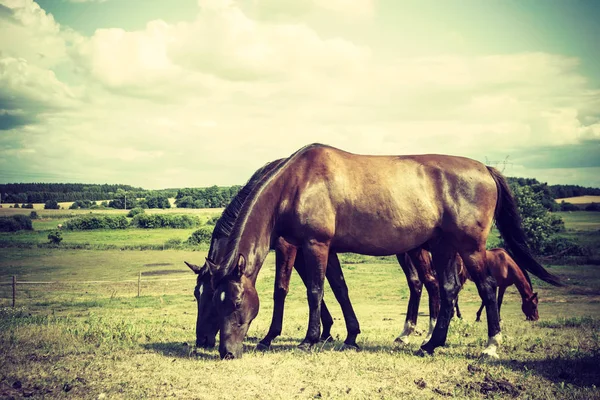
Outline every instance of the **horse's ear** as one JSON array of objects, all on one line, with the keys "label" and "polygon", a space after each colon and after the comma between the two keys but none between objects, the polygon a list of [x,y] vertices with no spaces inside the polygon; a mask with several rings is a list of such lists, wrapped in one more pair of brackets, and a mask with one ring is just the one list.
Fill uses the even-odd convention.
[{"label": "horse's ear", "polygon": [[532,297],[537,299],[538,297],[538,293],[536,292],[534,292]]},{"label": "horse's ear", "polygon": [[206,258],[206,265],[208,266],[208,270],[211,275],[213,275],[217,272],[218,266],[218,265],[214,263],[208,258]]},{"label": "horse's ear", "polygon": [[237,268],[239,276],[242,276],[244,273],[246,269],[246,260],[244,256],[240,252],[237,264]]},{"label": "horse's ear", "polygon": [[199,274],[201,273],[203,268],[194,264],[189,263],[186,261],[183,262],[194,272],[194,273]]}]

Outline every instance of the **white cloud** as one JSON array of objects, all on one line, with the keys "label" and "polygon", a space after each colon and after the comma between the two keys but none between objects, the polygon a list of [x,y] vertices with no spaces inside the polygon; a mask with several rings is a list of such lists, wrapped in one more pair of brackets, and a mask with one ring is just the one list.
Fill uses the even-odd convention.
[{"label": "white cloud", "polygon": [[[522,157],[522,149],[571,145],[600,138],[599,94],[580,72],[578,58],[539,52],[484,55],[390,56],[364,44],[357,44],[341,35],[327,35],[302,22],[298,16],[330,7],[329,13],[369,14],[377,10],[372,2],[306,2],[307,11],[294,11],[297,19],[259,19],[233,1],[201,0],[197,17],[190,22],[170,23],[161,20],[149,21],[143,30],[100,29],[87,38],[59,25],[32,1],[13,1],[10,30],[17,43],[0,40],[0,121],[6,121],[5,134],[0,140],[0,167],[36,171],[60,171],[96,181],[124,182],[149,187],[243,183],[264,162],[288,155],[309,142],[323,142],[358,153],[399,154],[439,152],[496,160],[508,155]],[[58,65],[71,71],[69,82],[59,80]],[[513,159],[520,175],[532,171]],[[43,58],[35,56],[41,48],[53,57]],[[257,1],[255,8],[268,7],[268,1]]]}]

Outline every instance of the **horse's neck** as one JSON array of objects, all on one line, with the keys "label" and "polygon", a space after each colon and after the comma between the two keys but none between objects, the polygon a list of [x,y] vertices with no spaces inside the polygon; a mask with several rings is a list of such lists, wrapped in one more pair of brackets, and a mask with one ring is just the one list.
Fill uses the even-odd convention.
[{"label": "horse's neck", "polygon": [[521,295],[522,299],[526,299],[530,297],[533,293],[532,288],[524,274],[516,263],[512,262],[509,262],[509,272],[513,277],[513,281],[515,286]]},{"label": "horse's neck", "polygon": [[239,252],[247,257],[247,277],[255,282],[258,273],[269,251],[271,242],[271,237],[276,219],[276,212],[280,197],[282,180],[279,179],[272,182],[267,183],[263,189],[258,193],[256,198],[252,200],[240,231],[240,237],[238,247]]}]

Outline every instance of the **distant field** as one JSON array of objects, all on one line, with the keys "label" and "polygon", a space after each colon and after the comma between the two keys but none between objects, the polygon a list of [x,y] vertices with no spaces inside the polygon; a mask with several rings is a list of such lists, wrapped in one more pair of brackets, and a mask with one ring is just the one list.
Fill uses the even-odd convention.
[{"label": "distant field", "polygon": [[600,196],[593,196],[587,195],[585,196],[572,197],[568,198],[556,199],[555,200],[557,203],[561,203],[563,201],[574,204],[588,204],[593,202],[596,203],[600,203]]}]

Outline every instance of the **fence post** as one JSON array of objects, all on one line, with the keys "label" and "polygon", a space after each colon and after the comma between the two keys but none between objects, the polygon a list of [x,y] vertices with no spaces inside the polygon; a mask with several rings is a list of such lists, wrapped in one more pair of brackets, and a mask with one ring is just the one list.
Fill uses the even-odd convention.
[{"label": "fence post", "polygon": [[141,285],[141,272],[139,272],[138,277],[138,288],[137,297],[140,297]]},{"label": "fence post", "polygon": [[12,280],[12,307],[14,308],[16,305],[16,275],[13,275]]}]

